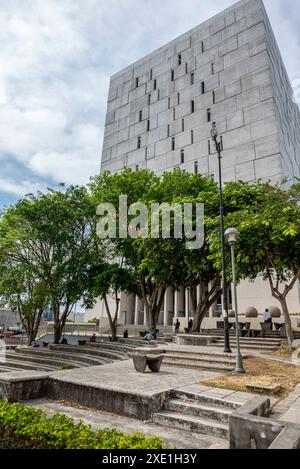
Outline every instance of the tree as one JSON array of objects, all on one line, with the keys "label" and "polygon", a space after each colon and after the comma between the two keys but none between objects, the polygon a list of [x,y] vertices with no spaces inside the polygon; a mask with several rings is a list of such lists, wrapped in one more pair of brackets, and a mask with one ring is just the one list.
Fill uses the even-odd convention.
[{"label": "tree", "polygon": [[[135,272],[138,280],[140,292],[145,304],[147,320],[149,328],[155,328],[163,305],[165,293],[168,287],[176,289],[186,283],[187,271],[190,273],[188,250],[186,244],[188,240],[183,229],[181,237],[174,239],[174,237],[163,237],[161,219],[157,231],[157,237],[153,238],[149,229],[148,236],[137,236],[133,239],[129,236],[121,240],[116,238],[111,241],[114,247],[115,256],[123,257],[125,265]],[[102,202],[112,203],[115,207],[119,207],[119,196],[125,193],[128,198],[128,206],[134,203],[144,203],[148,209],[146,225],[150,228],[153,204],[159,204],[166,203],[172,205],[179,204],[181,209],[183,203],[197,203],[215,204],[217,192],[215,184],[208,178],[182,171],[178,169],[159,178],[149,171],[143,170],[135,172],[125,168],[121,173],[113,174],[105,173],[93,181],[91,188],[96,205]],[[170,234],[174,234],[175,220],[175,212],[170,210]],[[118,210],[116,216],[117,224],[120,220],[120,214]],[[197,258],[200,263],[201,256],[194,255],[194,262]],[[129,221],[131,224],[133,216]]]},{"label": "tree", "polygon": [[[291,345],[293,340],[293,331],[286,298],[300,278],[300,233],[299,184],[287,190],[280,186],[273,186],[268,183],[259,183],[255,184],[239,183],[232,183],[225,190],[227,205],[229,199],[235,201],[234,194],[244,200],[243,206],[234,212],[226,215],[226,227],[235,227],[241,235],[237,245],[237,254],[236,259],[238,279],[248,278],[254,280],[260,275],[269,282],[272,295],[280,303],[284,317],[289,344]],[[216,254],[216,238],[211,250]]]},{"label": "tree", "polygon": [[94,207],[86,188],[72,186],[61,192],[57,191],[50,191],[46,194],[39,193],[35,196],[29,195],[7,210],[2,217],[1,245],[8,248],[4,251],[13,262],[22,269],[26,266],[27,272],[33,272],[38,284],[46,288],[48,300],[51,304],[54,315],[54,342],[58,343],[61,338],[65,323],[75,303],[81,300],[87,294],[88,282],[88,268],[90,264],[90,257],[94,250],[96,237],[91,235],[95,232],[95,216]]},{"label": "tree", "polygon": [[[97,264],[97,263],[91,266],[89,272],[88,305],[90,308],[98,297],[104,302],[110,326],[112,342],[117,341],[117,330],[120,299],[120,291],[130,294],[139,292],[136,279],[134,273],[122,266],[122,261],[120,264],[112,260],[110,264],[107,256],[104,262]],[[114,312],[109,305],[108,298],[109,294],[113,298],[114,302]]]},{"label": "tree", "polygon": [[48,293],[45,284],[37,278],[34,272],[25,264],[20,264],[16,262],[8,255],[7,257],[2,250],[1,255],[0,272],[0,291],[1,303],[10,307],[12,311],[19,315],[21,323],[25,330],[28,338],[29,346],[36,338],[43,313],[47,305],[48,299]]}]

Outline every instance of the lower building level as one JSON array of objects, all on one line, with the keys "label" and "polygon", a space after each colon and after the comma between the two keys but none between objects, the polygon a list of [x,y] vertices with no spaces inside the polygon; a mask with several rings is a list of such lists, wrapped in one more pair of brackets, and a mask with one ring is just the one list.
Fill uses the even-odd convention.
[{"label": "lower building level", "polygon": [[[191,299],[191,293],[189,289],[181,287],[178,291],[168,288],[165,294],[163,307],[158,320],[158,326],[172,326],[178,318],[182,327],[186,327],[190,319],[194,317],[194,312]],[[274,306],[280,307],[279,302],[274,299],[271,294],[268,282],[258,278],[255,282],[242,281],[238,287],[238,311],[240,316],[244,315],[247,308],[252,307],[256,308],[259,314],[262,315],[265,309]],[[118,324],[125,326],[136,326],[147,325],[147,321],[144,301],[136,295],[128,295],[121,292]],[[85,314],[85,321],[97,318],[100,323],[100,327],[108,324],[107,314],[104,302],[99,299],[93,309],[87,310]],[[300,315],[300,284],[298,283],[290,293],[287,300],[290,313],[293,315]],[[209,325],[217,322],[212,320],[216,320],[222,316],[222,310],[221,299],[213,304],[207,313],[204,322],[204,327],[210,327]],[[115,309],[115,303],[113,299],[109,298],[109,305],[113,316]],[[197,300],[200,298],[200,289],[198,286],[196,290]],[[231,289],[229,289],[229,303],[231,303]]]}]

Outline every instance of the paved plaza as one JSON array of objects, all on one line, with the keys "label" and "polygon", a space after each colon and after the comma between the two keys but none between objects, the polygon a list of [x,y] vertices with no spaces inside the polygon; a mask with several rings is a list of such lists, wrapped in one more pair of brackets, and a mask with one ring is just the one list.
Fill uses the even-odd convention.
[{"label": "paved plaza", "polygon": [[37,408],[41,408],[45,410],[49,416],[56,412],[62,413],[69,417],[73,417],[75,421],[81,420],[85,423],[90,425],[95,430],[106,428],[115,429],[131,434],[135,432],[144,433],[146,437],[159,436],[164,442],[167,447],[182,449],[228,449],[228,441],[210,435],[204,435],[179,429],[161,426],[148,422],[144,422],[134,419],[102,411],[80,407],[76,408],[67,404],[69,403],[63,403],[46,399],[37,399],[39,400],[27,401],[26,404]]}]

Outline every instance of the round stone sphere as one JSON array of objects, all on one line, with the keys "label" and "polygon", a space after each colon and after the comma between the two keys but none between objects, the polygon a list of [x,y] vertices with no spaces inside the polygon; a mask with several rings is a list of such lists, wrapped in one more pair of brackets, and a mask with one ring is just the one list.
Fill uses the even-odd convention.
[{"label": "round stone sphere", "polygon": [[280,311],[279,307],[275,306],[270,306],[269,308],[269,312],[272,318],[280,318],[281,316],[281,309]]},{"label": "round stone sphere", "polygon": [[249,307],[245,310],[245,314],[246,318],[257,318],[258,316],[258,312],[256,308],[254,307]]},{"label": "round stone sphere", "polygon": [[234,318],[235,316],[235,311],[231,309],[228,311],[228,317],[230,318]]}]

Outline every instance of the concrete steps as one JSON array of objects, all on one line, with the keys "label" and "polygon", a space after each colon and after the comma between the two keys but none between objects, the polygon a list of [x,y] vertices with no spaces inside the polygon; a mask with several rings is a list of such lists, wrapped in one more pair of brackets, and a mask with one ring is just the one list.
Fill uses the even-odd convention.
[{"label": "concrete steps", "polygon": [[94,349],[107,350],[118,351],[125,354],[129,351],[135,350],[137,347],[133,345],[130,344],[112,343],[104,341],[102,342],[88,343],[87,345],[89,349]]},{"label": "concrete steps", "polygon": [[212,363],[221,363],[231,365],[231,364],[235,365],[236,360],[235,356],[231,356],[223,354],[209,354],[208,352],[204,353],[192,353],[184,351],[177,352],[166,352],[164,355],[165,358],[169,358],[189,360],[193,361],[198,362],[206,361]]},{"label": "concrete steps", "polygon": [[224,423],[215,421],[207,418],[202,418],[189,415],[183,415],[179,413],[164,410],[154,414],[153,421],[157,424],[165,426],[171,426],[175,428],[206,435],[212,435],[219,438],[227,439],[229,434],[228,425]]},{"label": "concrete steps", "polygon": [[3,369],[8,368],[10,372],[12,368],[14,371],[19,370],[32,370],[45,372],[50,371],[52,371],[56,369],[56,367],[49,366],[33,363],[24,362],[24,361],[16,359],[7,359],[5,363],[1,363],[1,366]]},{"label": "concrete steps", "polygon": [[[270,345],[260,345],[252,344],[244,343],[246,344],[241,343],[240,345],[243,352],[243,349],[249,351],[255,351],[259,352],[264,351],[266,352],[271,351],[269,352],[278,350],[278,346]],[[215,347],[220,348],[224,348],[224,344],[225,343],[219,342],[215,344],[212,345]],[[231,349],[234,350],[236,349],[236,343],[231,342],[230,345]]]},{"label": "concrete steps", "polygon": [[219,421],[224,423],[228,423],[231,412],[228,408],[223,408],[223,407],[205,403],[200,404],[200,403],[195,401],[182,399],[169,399],[165,404],[164,408],[171,411],[197,417],[203,417]]},{"label": "concrete steps", "polygon": [[22,353],[26,353],[31,354],[36,354],[36,356],[45,356],[49,357],[53,359],[58,359],[67,363],[71,363],[75,362],[81,366],[83,365],[96,366],[101,365],[107,363],[112,363],[114,360],[102,357],[103,358],[97,357],[93,357],[83,354],[68,352],[50,350],[46,349],[17,349],[15,353],[20,353],[19,350],[22,350]]},{"label": "concrete steps", "polygon": [[163,364],[169,366],[190,368],[199,369],[199,370],[204,369],[218,371],[231,372],[235,368],[235,364],[236,360],[234,356],[227,354],[218,353],[214,352],[194,352],[182,350],[174,351],[167,351],[164,355]]},{"label": "concrete steps", "polygon": [[197,361],[189,361],[183,358],[179,359],[164,357],[163,364],[172,367],[180,367],[193,369],[206,370],[217,371],[230,372],[234,370],[234,365],[228,365],[220,363],[213,363],[215,362],[201,360]]},{"label": "concrete steps", "polygon": [[200,404],[205,404],[223,408],[227,408],[232,411],[240,407],[240,405],[233,402],[234,401],[229,401],[216,397],[209,397],[190,391],[177,390],[173,390],[170,394],[169,399],[177,399],[189,401],[194,401]]},{"label": "concrete steps", "polygon": [[164,401],[163,409],[153,414],[153,421],[157,424],[187,431],[216,437],[224,439],[228,439],[229,431],[229,415],[241,405],[220,398],[210,397],[188,391],[174,390],[170,394],[168,399]]},{"label": "concrete steps", "polygon": [[46,365],[54,369],[58,368],[62,365],[67,364],[71,364],[74,368],[78,368],[84,366],[88,366],[77,362],[73,360],[67,360],[54,358],[45,356],[43,352],[40,354],[36,352],[32,351],[33,353],[26,352],[22,353],[18,352],[16,353],[14,352],[7,355],[8,359],[9,358],[15,359],[16,357],[23,362],[26,362],[39,364]]},{"label": "concrete steps", "polygon": [[114,350],[102,348],[93,349],[92,347],[84,346],[59,345],[51,344],[49,347],[49,351],[60,352],[65,352],[72,353],[75,355],[79,354],[80,355],[87,355],[93,357],[105,358],[110,359],[113,361],[123,360],[127,358],[127,353],[124,351]]}]

